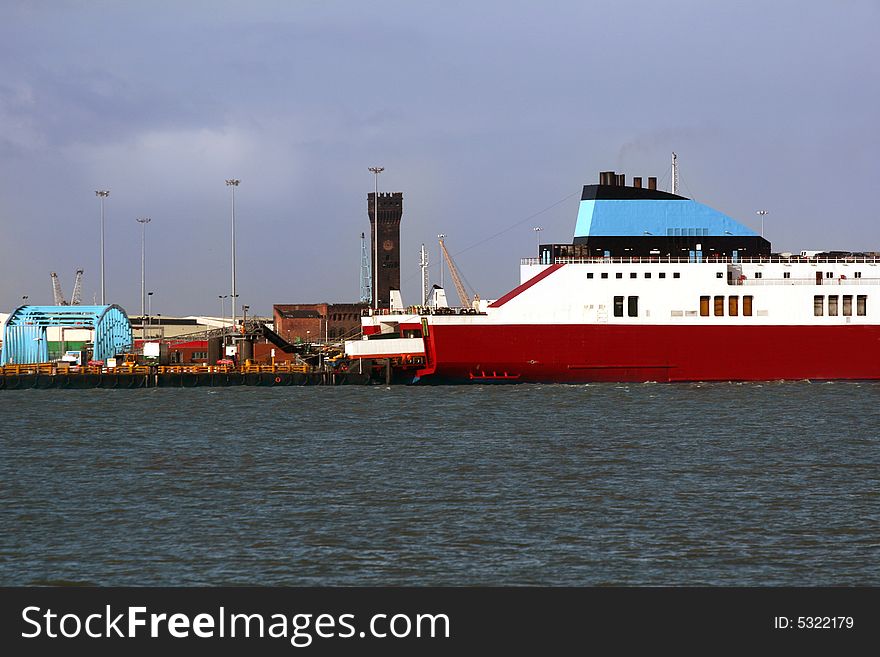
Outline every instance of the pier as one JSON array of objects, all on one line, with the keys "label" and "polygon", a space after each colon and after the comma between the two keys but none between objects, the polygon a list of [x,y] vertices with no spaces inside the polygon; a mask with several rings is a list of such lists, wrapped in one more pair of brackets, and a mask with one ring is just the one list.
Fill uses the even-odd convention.
[{"label": "pier", "polygon": [[308,366],[287,364],[265,365],[246,364],[239,367],[227,365],[172,365],[166,366],[128,365],[113,368],[97,366],[74,366],[63,363],[42,363],[0,366],[0,390],[43,389],[85,389],[94,388],[131,389],[161,387],[223,387],[246,386],[368,385],[372,382],[369,371],[358,372],[345,369],[313,369]]}]

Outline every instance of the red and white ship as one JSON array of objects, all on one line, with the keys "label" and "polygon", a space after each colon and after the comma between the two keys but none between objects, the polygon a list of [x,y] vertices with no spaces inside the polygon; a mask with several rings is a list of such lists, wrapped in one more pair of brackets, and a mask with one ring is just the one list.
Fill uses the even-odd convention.
[{"label": "red and white ship", "polygon": [[389,363],[395,379],[415,383],[553,382],[631,382],[880,379],[880,307],[880,257],[870,253],[817,252],[774,254],[762,236],[722,213],[684,197],[656,189],[656,179],[626,181],[622,174],[602,171],[599,184],[584,186],[572,244],[540,244],[538,257],[521,260],[521,284],[497,300],[477,302],[470,308],[418,307],[396,310],[374,310],[362,318],[363,339],[346,343],[346,356]]}]

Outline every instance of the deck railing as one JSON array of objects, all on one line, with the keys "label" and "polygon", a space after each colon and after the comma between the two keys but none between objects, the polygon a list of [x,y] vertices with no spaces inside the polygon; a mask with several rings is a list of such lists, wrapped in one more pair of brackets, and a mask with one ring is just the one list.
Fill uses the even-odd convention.
[{"label": "deck railing", "polygon": [[286,361],[272,365],[244,364],[239,366],[229,365],[209,365],[199,364],[158,366],[158,374],[171,373],[232,373],[236,372],[245,373],[306,373],[312,370],[307,364],[291,364]]},{"label": "deck railing", "polygon": [[862,278],[824,278],[819,282],[813,278],[747,278],[743,280],[737,280],[733,281],[733,285],[759,286],[764,285],[780,286],[791,285],[834,286],[878,285],[880,285],[880,277],[876,278]]},{"label": "deck railing", "polygon": [[70,365],[66,363],[56,363],[15,364],[0,365],[0,375],[5,376],[30,375],[38,374],[47,375],[107,374],[108,373],[130,375],[145,375],[150,373],[150,367],[145,365],[121,365],[117,367],[111,367],[90,365],[84,366]]},{"label": "deck railing", "polygon": [[880,257],[864,257],[860,256],[809,258],[797,256],[786,257],[772,256],[755,258],[705,257],[698,259],[683,257],[669,257],[649,256],[643,257],[633,256],[629,257],[560,257],[554,258],[552,263],[540,258],[531,257],[527,258],[521,258],[521,265],[578,264],[592,264],[613,263],[634,264],[653,263],[676,264],[717,264],[721,263],[738,264],[767,264],[771,263],[792,264],[857,264],[861,263],[870,264],[880,264]]},{"label": "deck railing", "polygon": [[228,365],[211,365],[195,364],[159,366],[155,368],[144,365],[124,365],[116,367],[94,366],[79,366],[60,363],[11,364],[0,366],[0,376],[43,375],[80,375],[93,374],[148,375],[154,371],[159,374],[173,373],[308,373],[313,369],[305,364],[291,364],[286,361],[272,365],[244,364],[240,366]]},{"label": "deck railing", "polygon": [[380,309],[373,309],[367,308],[362,311],[362,316],[403,315],[484,315],[488,313],[471,308],[457,307],[443,307],[435,308],[428,306],[410,306],[402,310]]}]

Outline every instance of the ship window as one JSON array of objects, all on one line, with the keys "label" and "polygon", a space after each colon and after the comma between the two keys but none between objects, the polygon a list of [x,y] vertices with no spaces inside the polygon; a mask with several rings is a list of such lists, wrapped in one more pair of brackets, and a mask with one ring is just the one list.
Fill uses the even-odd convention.
[{"label": "ship window", "polygon": [[867,295],[857,295],[857,315],[862,316],[866,316],[866,305]]},{"label": "ship window", "polygon": [[828,316],[838,316],[838,295],[832,295],[828,297]]},{"label": "ship window", "polygon": [[588,272],[586,276],[588,280],[589,279],[592,279],[594,275],[593,274],[592,272]]},{"label": "ship window", "polygon": [[628,317],[638,317],[638,296],[628,296]]},{"label": "ship window", "polygon": [[783,274],[783,278],[788,279],[791,277],[791,272],[784,272]]},{"label": "ship window", "polygon": [[738,316],[738,306],[739,296],[729,296],[728,299],[728,316]]},{"label": "ship window", "polygon": [[651,278],[651,274],[650,272],[646,272],[644,275],[644,278],[649,279]]},{"label": "ship window", "polygon": [[716,278],[723,278],[723,273],[721,272],[716,272]]},{"label": "ship window", "polygon": [[826,278],[833,278],[833,272],[826,272],[825,275]]},{"label": "ship window", "polygon": [[601,278],[603,279],[607,279],[608,277],[608,272],[602,272],[601,274]]},{"label": "ship window", "polygon": [[623,308],[624,296],[614,296],[614,309],[613,313],[615,317],[623,317]]},{"label": "ship window", "polygon": [[724,296],[714,296],[714,316],[724,316]]},{"label": "ship window", "polygon": [[637,273],[633,272],[630,273],[630,278],[633,279],[637,278]]},{"label": "ship window", "polygon": [[822,316],[824,307],[824,297],[821,295],[814,295],[814,316]]},{"label": "ship window", "polygon": [[752,304],[753,298],[751,295],[743,296],[742,311],[743,316],[752,316]]},{"label": "ship window", "polygon": [[659,274],[658,272],[658,277],[662,279],[665,279],[666,275],[666,273],[664,272],[660,272]]},{"label": "ship window", "polygon": [[707,317],[710,315],[709,311],[709,307],[710,297],[708,296],[700,296],[700,316]]},{"label": "ship window", "polygon": [[622,277],[622,273],[621,272],[617,272],[616,274],[616,278],[619,279],[623,278]]},{"label": "ship window", "polygon": [[674,272],[673,274],[673,278],[677,278],[676,279],[680,278],[680,272]]},{"label": "ship window", "polygon": [[852,316],[852,295],[843,295],[843,310],[842,314],[845,316]]},{"label": "ship window", "polygon": [[754,274],[754,278],[758,279],[762,278],[762,272],[757,272]]},{"label": "ship window", "polygon": [[854,272],[854,278],[861,278],[862,276],[862,272]]}]

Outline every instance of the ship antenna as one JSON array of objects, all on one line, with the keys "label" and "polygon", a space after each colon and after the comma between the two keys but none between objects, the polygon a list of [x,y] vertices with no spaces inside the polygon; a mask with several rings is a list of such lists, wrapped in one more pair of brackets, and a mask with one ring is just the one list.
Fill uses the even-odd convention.
[{"label": "ship antenna", "polygon": [[677,157],[676,153],[672,151],[672,158],[671,189],[671,194],[678,194],[678,184]]}]

